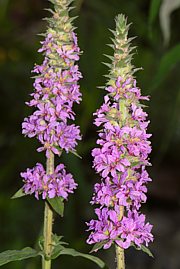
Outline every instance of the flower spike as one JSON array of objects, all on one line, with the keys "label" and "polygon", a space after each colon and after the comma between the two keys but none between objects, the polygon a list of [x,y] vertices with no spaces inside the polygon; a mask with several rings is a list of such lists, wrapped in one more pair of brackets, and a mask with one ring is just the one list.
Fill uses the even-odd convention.
[{"label": "flower spike", "polygon": [[[26,103],[29,107],[34,107],[34,113],[30,116],[24,119],[22,126],[24,136],[37,138],[41,145],[37,150],[38,152],[45,151],[48,160],[54,154],[60,156],[63,150],[66,152],[75,152],[77,141],[81,139],[79,127],[69,122],[75,120],[75,114],[73,110],[74,103],[80,104],[81,96],[79,89],[78,81],[82,76],[76,63],[79,60],[80,50],[77,43],[77,39],[68,10],[69,4],[73,1],[63,0],[50,0],[54,5],[54,10],[48,10],[53,14],[52,18],[47,18],[49,26],[45,34],[45,40],[41,42],[42,46],[38,51],[44,55],[43,63],[35,66],[32,72],[36,74],[34,84],[34,91],[31,95],[31,100]],[[60,164],[51,174],[46,173],[42,165],[38,163],[34,168],[30,169],[23,173],[21,173],[24,183],[23,191],[27,194],[35,194],[37,200],[41,194],[43,199],[49,198],[60,197],[67,199],[69,193],[72,193],[77,186],[71,174],[66,173],[64,165]]]},{"label": "flower spike", "polygon": [[[116,31],[111,31],[114,35],[113,42],[114,56],[107,56],[112,60],[109,71],[107,86],[105,87],[106,93],[103,104],[94,115],[96,116],[94,124],[101,128],[97,142],[98,147],[92,149],[93,162],[93,166],[96,172],[101,177],[101,181],[94,186],[94,192],[91,203],[96,206],[95,213],[98,219],[90,221],[88,224],[90,235],[87,241],[90,244],[95,244],[93,250],[98,250],[100,246],[105,249],[109,248],[113,243],[120,248],[120,253],[124,249],[134,246],[139,249],[145,249],[153,239],[151,232],[152,227],[149,223],[145,223],[145,216],[139,211],[142,203],[146,202],[147,183],[151,181],[145,167],[150,165],[148,156],[151,151],[151,147],[149,139],[151,135],[147,133],[147,127],[149,123],[147,120],[147,113],[143,111],[141,101],[150,99],[147,95],[143,97],[134,77],[135,69],[131,62],[133,57],[131,44],[132,38],[128,38],[128,32],[130,24],[127,24],[127,20],[123,14],[116,16]],[[123,255],[120,259],[124,260]],[[124,268],[124,264],[123,266],[117,268]]]}]

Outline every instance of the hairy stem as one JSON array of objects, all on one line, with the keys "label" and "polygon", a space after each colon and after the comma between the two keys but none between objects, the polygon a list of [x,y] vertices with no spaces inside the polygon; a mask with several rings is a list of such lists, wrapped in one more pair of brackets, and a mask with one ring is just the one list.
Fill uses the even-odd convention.
[{"label": "hairy stem", "polygon": [[123,249],[120,247],[116,245],[116,255],[117,265],[117,269],[125,269],[125,262],[124,253],[124,249]]},{"label": "hairy stem", "polygon": [[[43,258],[42,263],[42,269],[51,269],[51,260],[49,259],[51,254],[52,242],[52,233],[53,217],[53,213],[48,203],[46,202],[45,201],[44,219],[44,248],[45,258]],[[53,153],[50,153],[50,155],[48,159],[47,158],[46,170],[47,174],[52,174],[54,171],[54,157]]]},{"label": "hairy stem", "polygon": [[[115,246],[116,250],[116,257],[117,265],[117,269],[125,269],[125,260],[124,249],[117,245]],[[124,207],[122,206],[120,206],[120,212],[119,219],[120,221],[123,217],[124,213]]]}]

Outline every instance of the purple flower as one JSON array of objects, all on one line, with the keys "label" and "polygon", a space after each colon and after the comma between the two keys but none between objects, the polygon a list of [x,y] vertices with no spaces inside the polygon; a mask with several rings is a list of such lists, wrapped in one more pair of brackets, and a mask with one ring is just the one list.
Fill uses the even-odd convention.
[{"label": "purple flower", "polygon": [[60,148],[64,149],[67,152],[74,150],[76,145],[77,145],[77,140],[81,140],[80,132],[79,127],[75,126],[74,124],[70,125],[67,125],[63,123],[59,123],[56,128],[55,130],[55,134],[57,138],[57,142]]},{"label": "purple flower", "polygon": [[[44,59],[41,65],[35,65],[32,72],[36,75],[33,83],[34,91],[30,94],[31,100],[25,103],[30,107],[33,107],[33,114],[25,118],[22,124],[22,132],[25,136],[32,137],[36,137],[41,144],[36,151],[40,152],[44,151],[48,159],[52,154],[61,155],[63,150],[67,152],[74,151],[78,141],[81,137],[79,127],[72,123],[75,119],[75,115],[73,108],[75,103],[79,104],[81,100],[80,86],[78,84],[79,80],[82,76],[76,63],[79,59],[80,50],[78,46],[76,34],[73,32],[73,28],[70,21],[64,22],[64,32],[59,32],[56,27],[62,19],[53,18],[55,26],[48,28],[45,40],[41,42],[42,46],[38,51],[44,55]],[[73,193],[77,186],[71,174],[66,173],[63,164],[57,167],[53,174],[50,175],[46,173],[42,165],[38,164],[32,169],[27,169],[27,171],[21,174],[24,180],[24,192],[30,194],[34,193],[37,200],[40,194],[43,199],[49,198],[60,197],[64,199],[68,198],[69,193]]]},{"label": "purple flower", "polygon": [[153,237],[151,233],[152,227],[153,226],[148,223],[145,224],[145,216],[142,214],[138,215],[137,211],[132,211],[134,212],[129,211],[127,217],[119,218],[120,214],[119,210],[115,210],[106,208],[96,209],[95,212],[99,220],[92,220],[87,224],[89,228],[88,231],[92,231],[87,241],[90,244],[98,243],[104,241],[105,243],[103,247],[105,249],[109,248],[112,244],[114,242],[124,249],[126,249],[134,243],[137,247],[141,247],[141,245],[145,243],[146,247],[150,241],[153,241]]},{"label": "purple flower", "polygon": [[92,151],[92,155],[94,158],[94,166],[97,172],[101,174],[103,178],[106,178],[109,174],[113,177],[118,176],[116,175],[120,172],[124,172],[126,167],[130,166],[130,162],[126,158],[122,157],[123,153],[117,149],[118,148],[114,146],[109,149],[108,147],[107,149],[103,147],[102,150],[98,148],[96,148]]},{"label": "purple flower", "polygon": [[152,226],[149,223],[145,224],[145,215],[137,213],[143,203],[145,203],[147,198],[146,195],[147,190],[146,183],[151,181],[144,167],[149,164],[148,156],[151,151],[150,141],[148,141],[151,135],[146,132],[149,121],[146,121],[147,115],[143,110],[139,101],[140,99],[148,100],[147,96],[142,98],[140,90],[136,85],[136,81],[130,77],[126,79],[119,76],[106,87],[108,93],[104,98],[104,103],[101,107],[94,115],[96,116],[95,125],[101,128],[97,142],[98,147],[92,149],[93,163],[94,170],[101,176],[101,182],[95,184],[93,197],[91,203],[99,207],[95,209],[97,220],[92,220],[87,224],[91,233],[87,241],[90,244],[104,242],[103,248],[109,248],[114,242],[125,249],[134,244],[139,248],[143,244],[147,244],[154,239],[151,233]]},{"label": "purple flower", "polygon": [[137,211],[133,212],[130,212],[129,210],[128,217],[123,217],[122,222],[121,220],[120,236],[123,240],[119,240],[115,242],[121,247],[126,249],[126,248],[130,247],[132,243],[136,244],[137,247],[141,247],[142,244],[145,243],[147,247],[150,241],[153,241],[153,237],[151,233],[152,227],[153,226],[148,223],[145,224],[145,215],[142,214],[138,215]]},{"label": "purple flower", "polygon": [[43,200],[47,198],[61,197],[64,199],[68,198],[69,193],[73,193],[75,188],[77,188],[77,184],[74,181],[73,176],[69,173],[67,173],[63,164],[58,165],[55,170],[53,174],[49,175],[47,175],[42,165],[38,163],[37,163],[35,167],[31,169],[28,168],[26,172],[21,173],[21,177],[23,178],[24,184],[23,188],[25,193],[27,194],[31,194],[35,193],[35,197],[39,200],[39,195],[42,195]]},{"label": "purple flower", "polygon": [[65,63],[69,64],[70,62],[70,60],[78,61],[79,59],[79,58],[78,54],[76,54],[74,49],[69,50],[67,47],[68,46],[63,46],[59,48],[57,46],[57,52],[61,58],[65,61]]},{"label": "purple flower", "polygon": [[39,190],[43,188],[42,184],[42,180],[41,180],[46,174],[44,169],[42,165],[38,163],[37,163],[35,167],[31,169],[28,168],[26,172],[23,172],[20,174],[21,176],[24,180],[23,180],[25,183],[23,187],[24,192],[27,194],[31,194],[35,193],[35,196],[38,200],[39,194]]},{"label": "purple flower", "polygon": [[[22,125],[23,130],[23,134],[33,138],[35,135],[42,144],[38,151],[47,150],[46,156],[49,156],[49,152],[51,151],[55,154],[59,154],[57,148],[60,147],[60,151],[64,149],[67,152],[74,149],[77,144],[77,140],[81,139],[79,128],[72,124],[68,125],[68,119],[73,120],[75,119],[75,114],[72,109],[75,102],[78,103],[81,101],[81,95],[79,88],[78,81],[82,76],[78,69],[78,67],[75,63],[75,61],[79,60],[79,50],[75,33],[72,33],[71,45],[57,45],[57,36],[51,32],[42,43],[42,47],[39,52],[45,52],[45,58],[42,65],[35,65],[33,72],[38,73],[38,75],[35,79],[34,86],[35,91],[31,94],[32,98],[27,104],[36,108],[35,112],[29,117],[25,119]],[[56,55],[56,61],[61,60],[65,61],[65,68],[57,68],[56,65],[52,65],[51,61],[50,54]]]}]

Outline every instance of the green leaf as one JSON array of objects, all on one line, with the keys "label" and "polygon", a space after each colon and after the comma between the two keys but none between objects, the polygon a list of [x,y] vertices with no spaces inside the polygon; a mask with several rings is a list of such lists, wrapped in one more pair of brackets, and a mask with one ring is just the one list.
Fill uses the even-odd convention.
[{"label": "green leaf", "polygon": [[38,256],[39,255],[41,255],[39,251],[38,253],[36,250],[29,247],[27,247],[21,250],[8,250],[1,253],[0,254],[0,266],[1,266],[8,263],[13,261],[17,261],[26,259]]},{"label": "green leaf", "polygon": [[65,248],[61,245],[59,244],[55,246],[53,250],[51,255],[51,259],[56,259],[60,254],[60,252]]},{"label": "green leaf", "polygon": [[52,241],[56,244],[58,244],[63,237],[64,236],[59,236],[56,234],[52,234]]},{"label": "green leaf", "polygon": [[71,150],[69,151],[77,157],[81,159],[83,158],[75,151],[71,151]]},{"label": "green leaf", "polygon": [[160,6],[162,0],[151,0],[151,2],[149,12],[149,24],[151,27],[154,22],[158,14],[158,13]]},{"label": "green leaf", "polygon": [[49,203],[56,213],[58,213],[62,218],[64,214],[64,205],[63,198],[59,197],[56,197],[51,199],[49,198],[47,199]]},{"label": "green leaf", "polygon": [[145,246],[143,245],[140,246],[142,247],[138,247],[133,243],[130,245],[132,246],[137,250],[141,250],[145,253],[149,255],[150,257],[154,257],[150,250]]},{"label": "green leaf", "polygon": [[141,245],[141,250],[147,254],[151,257],[154,257],[150,250],[146,247],[143,245]]},{"label": "green leaf", "polygon": [[60,240],[64,237],[63,236],[59,236],[55,234],[52,235],[52,239],[53,245],[57,246],[55,245],[68,245],[68,243]]},{"label": "green leaf", "polygon": [[39,247],[41,250],[42,252],[44,249],[44,237],[42,235],[39,239],[38,243]]},{"label": "green leaf", "polygon": [[[64,248],[62,245],[68,245],[68,243],[60,240],[64,237],[63,236],[59,236],[55,234],[52,234],[52,251],[51,258],[52,256],[54,260],[58,255],[56,255],[60,252],[58,251]],[[44,238],[42,235],[39,239],[38,243],[39,245],[39,247],[43,253],[44,251]]]},{"label": "green leaf", "polygon": [[158,70],[157,70],[155,78],[152,84],[152,86],[151,91],[152,91],[159,86],[161,82],[165,79],[167,75],[175,65],[179,62],[180,62],[180,44],[178,44],[170,50],[162,57]]},{"label": "green leaf", "polygon": [[11,198],[12,199],[16,199],[27,195],[23,190],[23,188],[19,189]]},{"label": "green leaf", "polygon": [[95,244],[90,252],[91,253],[100,249],[109,241],[107,240],[103,240],[105,241],[102,241],[98,243]]},{"label": "green leaf", "polygon": [[65,247],[58,245],[60,246],[56,246],[53,252],[56,253],[50,258],[54,259],[54,257],[56,258],[61,255],[69,255],[75,257],[82,257],[90,260],[97,264],[100,268],[104,268],[105,267],[105,263],[103,261],[96,257],[91,255],[82,253],[70,248],[63,248]]}]

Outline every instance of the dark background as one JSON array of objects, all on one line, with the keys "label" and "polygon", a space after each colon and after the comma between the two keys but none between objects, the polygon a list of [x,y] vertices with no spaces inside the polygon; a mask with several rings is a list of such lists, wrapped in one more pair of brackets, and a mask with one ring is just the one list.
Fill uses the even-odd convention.
[{"label": "dark background", "polygon": [[[85,243],[87,236],[85,221],[89,221],[93,216],[93,209],[89,203],[92,193],[93,185],[98,179],[91,167],[92,160],[90,153],[95,144],[97,136],[97,129],[92,125],[93,119],[92,113],[102,104],[104,91],[95,88],[105,84],[106,80],[103,76],[109,71],[102,63],[107,60],[102,54],[112,54],[112,50],[105,44],[110,43],[111,34],[107,28],[115,29],[114,16],[121,12],[128,16],[128,21],[133,23],[130,29],[130,36],[138,36],[132,44],[138,47],[134,59],[134,64],[137,68],[142,66],[144,70],[137,73],[138,82],[144,95],[149,94],[151,95],[148,111],[151,122],[149,131],[153,133],[152,139],[153,152],[151,156],[152,166],[149,171],[154,183],[149,184],[148,202],[142,208],[148,219],[154,226],[153,232],[156,239],[150,247],[155,256],[154,260],[143,253],[130,249],[126,251],[126,259],[127,269],[133,268],[140,269],[180,269],[180,263],[180,167],[180,75],[179,71],[180,63],[180,48],[179,39],[180,11],[177,7],[171,15],[159,18],[159,13],[163,14],[163,1],[133,0],[78,0],[76,4],[76,8],[71,14],[80,16],[74,23],[78,27],[79,45],[84,52],[80,61],[80,68],[85,78],[81,80],[81,90],[83,94],[83,100],[81,105],[75,107],[77,114],[77,122],[80,126],[83,136],[83,141],[79,143],[78,150],[83,159],[81,160],[71,155],[63,155],[61,161],[65,162],[70,172],[72,172],[79,185],[78,190],[71,196],[66,204],[64,218],[56,217],[54,228],[57,234],[64,234],[64,240],[79,251],[87,252],[92,248]],[[32,90],[31,71],[35,62],[41,63],[42,58],[37,52],[41,38],[37,34],[46,30],[46,22],[41,19],[50,15],[43,9],[51,6],[47,0],[0,0],[0,161],[0,251],[8,249],[20,249],[26,246],[34,246],[42,232],[43,212],[43,202],[37,201],[32,196],[11,201],[10,197],[23,185],[19,173],[29,167],[33,167],[36,162],[46,162],[43,154],[36,152],[37,143],[34,139],[24,138],[21,134],[21,125],[23,118],[32,112],[24,104]],[[53,263],[53,268],[84,268],[89,269],[98,268],[94,264],[81,258],[72,258],[68,256],[62,256]],[[40,258],[5,265],[4,269],[31,269],[40,268]],[[96,255],[105,260],[110,268],[115,268],[114,257],[114,248],[106,251],[99,251]],[[165,42],[168,31],[162,32],[170,17],[170,40]],[[171,0],[171,5],[175,1]]]}]

